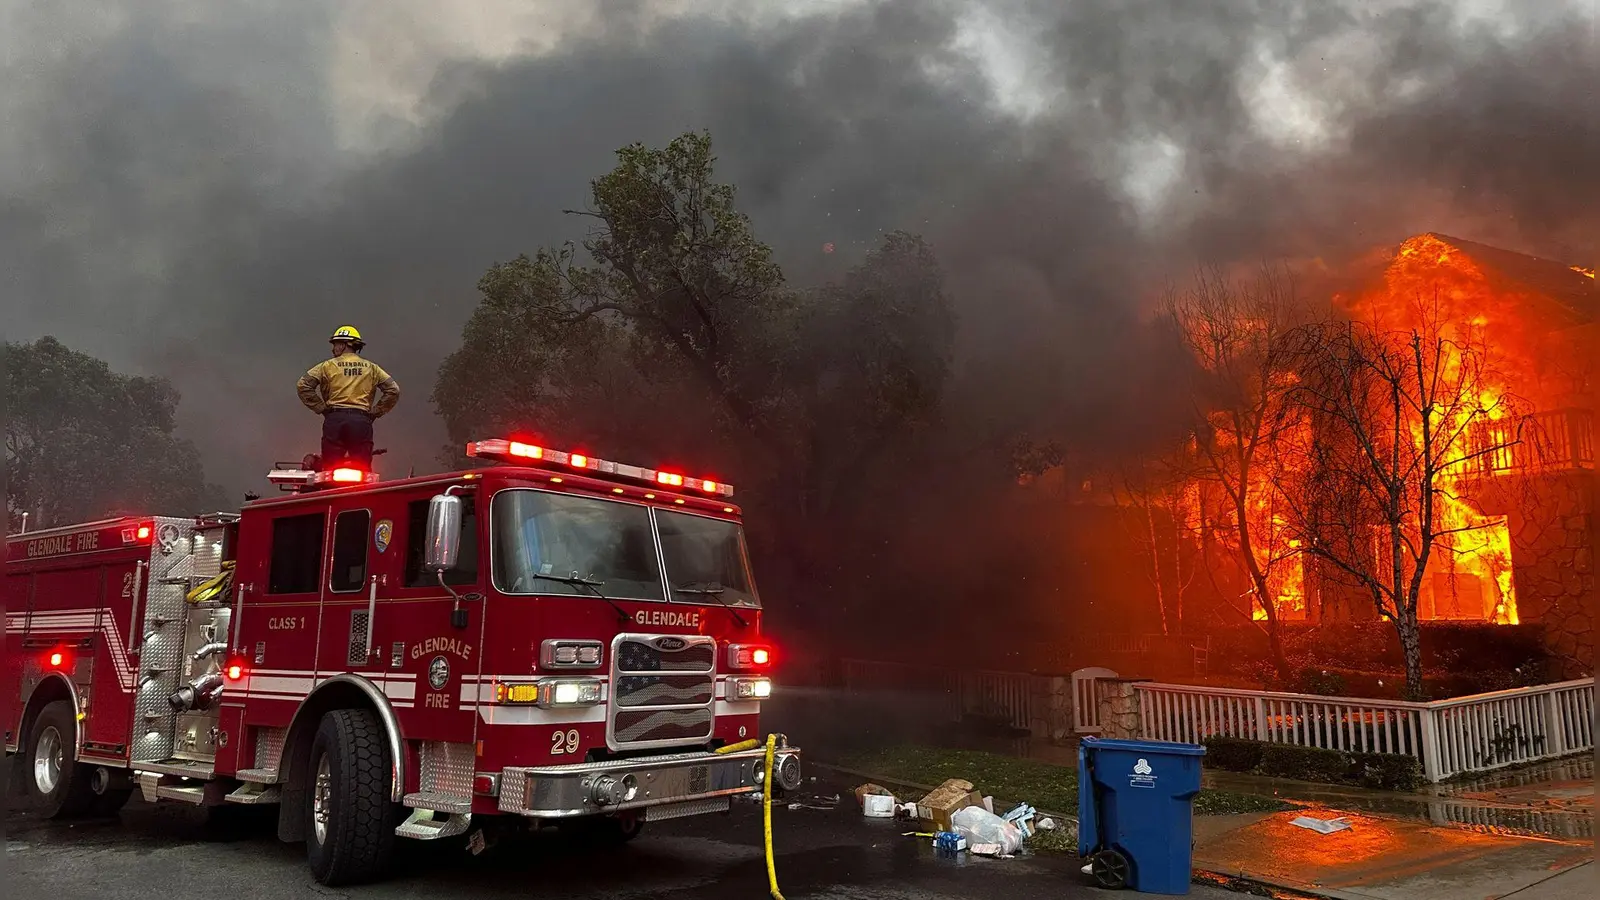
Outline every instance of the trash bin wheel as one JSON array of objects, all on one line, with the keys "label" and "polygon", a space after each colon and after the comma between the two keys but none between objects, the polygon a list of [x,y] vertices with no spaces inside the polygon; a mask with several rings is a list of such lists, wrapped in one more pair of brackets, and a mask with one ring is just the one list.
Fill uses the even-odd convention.
[{"label": "trash bin wheel", "polygon": [[1091,873],[1098,885],[1105,889],[1118,890],[1125,888],[1129,884],[1130,867],[1129,860],[1117,850],[1107,849],[1095,853],[1091,859]]}]

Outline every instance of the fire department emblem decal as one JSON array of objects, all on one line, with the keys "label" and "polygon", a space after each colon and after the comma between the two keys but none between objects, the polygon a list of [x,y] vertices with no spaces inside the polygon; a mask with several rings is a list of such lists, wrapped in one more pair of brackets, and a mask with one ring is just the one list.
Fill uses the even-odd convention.
[{"label": "fire department emblem decal", "polygon": [[391,541],[393,528],[392,520],[384,519],[377,523],[374,530],[374,545],[377,552],[381,553],[385,552]]},{"label": "fire department emblem decal", "polygon": [[443,656],[436,656],[430,661],[428,675],[430,686],[437,691],[443,689],[449,680],[450,668],[447,659]]}]

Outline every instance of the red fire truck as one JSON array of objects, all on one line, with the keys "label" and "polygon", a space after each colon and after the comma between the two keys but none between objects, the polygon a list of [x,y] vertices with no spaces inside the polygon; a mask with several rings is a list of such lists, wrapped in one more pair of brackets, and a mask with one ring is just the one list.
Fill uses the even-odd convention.
[{"label": "red fire truck", "polygon": [[[279,464],[268,477],[287,494],[249,502],[236,514],[115,519],[10,536],[6,572],[6,680],[0,708],[16,774],[48,815],[110,814],[137,788],[144,798],[202,805],[277,804],[280,839],[306,842],[310,867],[323,884],[379,878],[399,838],[430,840],[531,823],[573,824],[624,841],[650,821],[728,810],[733,796],[762,790],[767,747],[756,747],[761,700],[770,695],[773,651],[760,635],[760,610],[732,488],[723,483],[501,439],[471,443],[466,452],[490,466],[384,483],[372,472]],[[773,759],[773,793],[800,785],[799,752],[781,741]]]}]

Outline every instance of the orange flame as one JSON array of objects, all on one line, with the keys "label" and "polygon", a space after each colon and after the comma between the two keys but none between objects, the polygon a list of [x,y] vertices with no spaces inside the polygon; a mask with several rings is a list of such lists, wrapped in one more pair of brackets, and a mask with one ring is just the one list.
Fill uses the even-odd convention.
[{"label": "orange flame", "polygon": [[[1464,343],[1484,344],[1492,333],[1494,355],[1506,371],[1490,375],[1491,383],[1463,386],[1476,392],[1475,403],[1462,403],[1455,397],[1446,405],[1455,421],[1439,422],[1440,433],[1460,432],[1459,446],[1448,448],[1454,458],[1467,458],[1490,447],[1507,447],[1515,442],[1503,423],[1507,413],[1504,400],[1513,389],[1508,372],[1533,372],[1529,325],[1511,308],[1511,298],[1492,288],[1484,272],[1467,254],[1429,233],[1406,240],[1385,273],[1383,285],[1357,299],[1351,311],[1381,327],[1408,329],[1420,326],[1418,300],[1431,305],[1444,337]],[[1419,607],[1419,618],[1473,620],[1512,624],[1518,621],[1512,566],[1512,545],[1508,517],[1485,515],[1464,499],[1472,493],[1469,478],[1480,469],[1465,465],[1442,480],[1436,501],[1438,539]],[[1443,367],[1452,378],[1460,373],[1461,355],[1447,347]],[[1413,430],[1419,445],[1424,439],[1420,423]],[[1532,384],[1518,383],[1519,392],[1527,392]]]}]

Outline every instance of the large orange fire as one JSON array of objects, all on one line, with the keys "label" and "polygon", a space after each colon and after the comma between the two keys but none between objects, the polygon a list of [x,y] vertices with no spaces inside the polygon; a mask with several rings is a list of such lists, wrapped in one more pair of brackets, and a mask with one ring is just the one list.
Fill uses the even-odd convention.
[{"label": "large orange fire", "polygon": [[[1464,392],[1458,402],[1445,404],[1457,421],[1439,423],[1435,433],[1461,433],[1456,445],[1448,448],[1448,458],[1464,460],[1439,482],[1437,531],[1441,532],[1425,574],[1418,612],[1421,620],[1456,620],[1518,623],[1509,522],[1506,516],[1485,515],[1471,501],[1474,480],[1526,461],[1506,398],[1540,395],[1538,324],[1527,320],[1520,299],[1484,271],[1465,253],[1430,233],[1407,239],[1387,267],[1380,284],[1354,296],[1338,298],[1345,314],[1387,331],[1433,330],[1454,344],[1483,347],[1495,363],[1464,376],[1457,358],[1440,363]],[[1255,469],[1250,512],[1254,557],[1267,576],[1278,619],[1303,620],[1308,614],[1305,562],[1273,504],[1270,481],[1301,456],[1292,446],[1275,455],[1281,457]],[[1300,421],[1290,433],[1291,442],[1310,439],[1309,426]],[[1256,597],[1252,618],[1263,620],[1268,614]],[[1419,424],[1413,430],[1420,447],[1423,435]]]},{"label": "large orange fire", "polygon": [[[1536,393],[1533,328],[1516,297],[1506,295],[1469,256],[1434,235],[1425,233],[1405,241],[1385,273],[1383,285],[1356,300],[1350,311],[1380,326],[1402,330],[1431,328],[1422,317],[1433,317],[1432,329],[1460,345],[1477,345],[1486,349],[1490,364],[1458,383],[1462,390],[1477,393],[1477,404],[1457,403],[1450,407],[1458,418],[1474,408],[1484,421],[1475,428],[1462,420],[1444,424],[1462,437],[1450,450],[1451,457],[1467,461],[1439,485],[1439,530],[1445,532],[1437,545],[1419,607],[1419,618],[1478,620],[1515,624],[1518,620],[1511,560],[1512,546],[1508,517],[1483,515],[1466,500],[1472,494],[1471,478],[1483,472],[1482,462],[1517,444],[1520,437],[1508,428],[1505,398]],[[1459,359],[1451,359],[1446,366],[1459,365]],[[1419,426],[1415,438],[1423,440]]]}]

